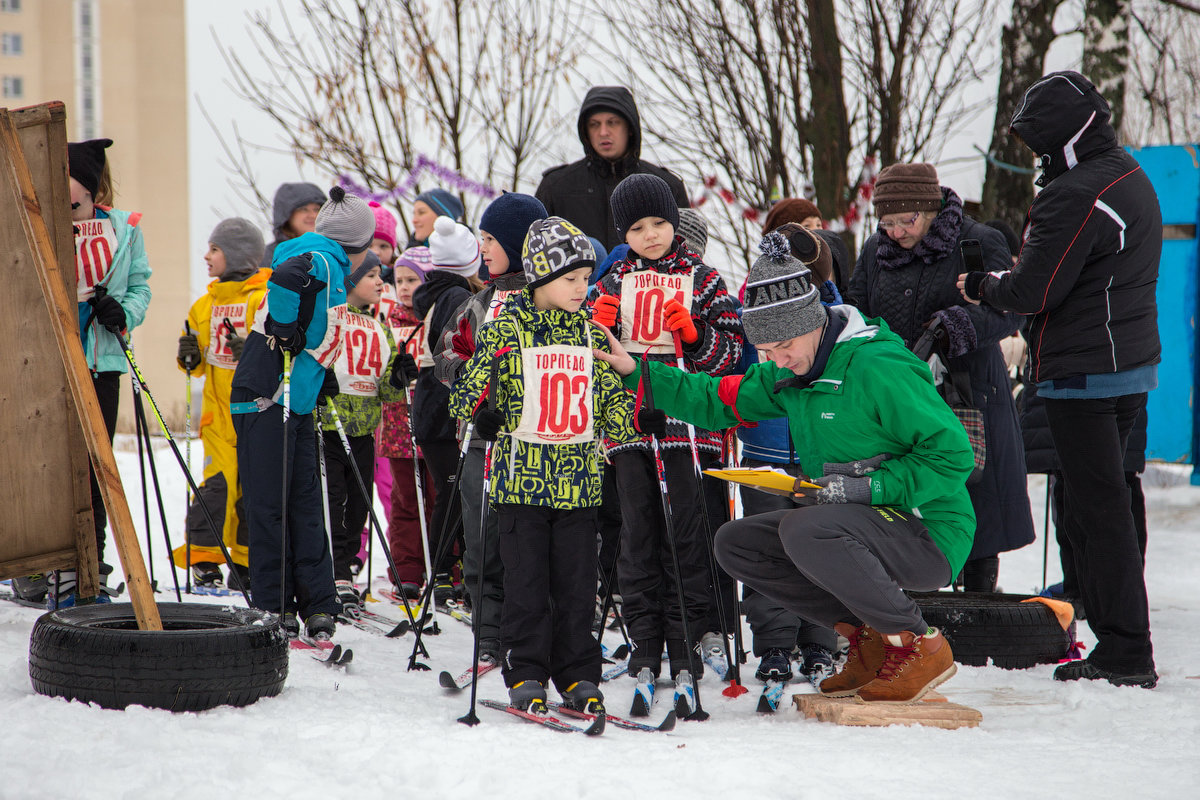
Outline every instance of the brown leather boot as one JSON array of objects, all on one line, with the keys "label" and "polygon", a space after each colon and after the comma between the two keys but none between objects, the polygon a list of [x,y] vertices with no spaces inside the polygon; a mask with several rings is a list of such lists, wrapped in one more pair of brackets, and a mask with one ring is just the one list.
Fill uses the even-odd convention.
[{"label": "brown leather boot", "polygon": [[885,657],[876,678],[858,691],[858,697],[863,701],[910,703],[918,701],[929,691],[952,677],[957,669],[949,644],[937,629],[929,629],[933,631],[921,637],[909,631],[883,636]]},{"label": "brown leather boot", "polygon": [[854,695],[859,689],[873,680],[884,661],[884,649],[882,635],[877,631],[865,625],[858,627],[845,623],[837,623],[834,628],[849,641],[849,648],[846,663],[842,670],[822,681],[819,687],[821,695],[832,697],[846,697]]}]

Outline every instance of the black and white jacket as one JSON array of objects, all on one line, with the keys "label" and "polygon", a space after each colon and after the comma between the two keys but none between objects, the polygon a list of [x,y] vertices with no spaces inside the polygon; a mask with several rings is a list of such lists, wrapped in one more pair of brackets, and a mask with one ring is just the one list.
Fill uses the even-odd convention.
[{"label": "black and white jacket", "polygon": [[1119,144],[1110,123],[1109,106],[1085,77],[1070,71],[1049,74],[1028,89],[1013,118],[1011,128],[1039,157],[1043,173],[1037,183],[1044,187],[1030,208],[1018,260],[1011,270],[987,273],[977,289],[983,301],[995,307],[1031,315],[1028,325],[1030,376],[1034,382],[1121,372],[1160,362],[1155,293],[1162,242],[1161,214],[1156,192],[1138,163]]}]

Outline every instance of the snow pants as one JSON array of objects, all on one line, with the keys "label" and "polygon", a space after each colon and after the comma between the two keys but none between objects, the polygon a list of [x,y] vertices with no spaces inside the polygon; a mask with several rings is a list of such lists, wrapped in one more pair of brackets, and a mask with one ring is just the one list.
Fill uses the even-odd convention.
[{"label": "snow pants", "polygon": [[1142,553],[1131,507],[1130,490],[1125,478],[1123,459],[1131,429],[1146,403],[1146,393],[1109,398],[1069,399],[1045,398],[1047,418],[1062,471],[1063,495],[1062,527],[1071,546],[1079,590],[1090,626],[1099,641],[1088,659],[1098,667],[1119,673],[1144,673],[1154,667]]},{"label": "snow pants", "polygon": [[[109,372],[93,373],[93,383],[110,443],[115,435],[119,404],[120,379],[122,372]],[[106,539],[107,516],[102,494],[94,470],[89,461],[89,474],[98,563],[103,564]]]},{"label": "snow pants", "polygon": [[[421,525],[413,457],[388,458],[392,476],[388,531],[389,547],[399,575],[391,575],[389,570],[389,578],[396,584],[407,582],[421,584],[425,579],[424,546]],[[425,496],[424,507],[428,535],[432,538],[435,534],[429,523],[429,516],[434,506],[428,471],[422,461],[418,461],[421,469],[421,481]]]},{"label": "snow pants", "polygon": [[[836,648],[837,634],[833,629],[804,619],[746,585],[743,594],[743,611],[752,631],[752,652],[760,658],[768,649],[779,648],[790,651],[798,644],[818,644],[831,651]],[[789,499],[743,486],[741,490],[743,516],[748,517],[773,511],[794,510],[797,506]],[[787,468],[783,465],[744,458],[742,466],[753,467]]]},{"label": "snow pants", "polygon": [[524,680],[553,681],[561,692],[580,679],[599,684],[601,675],[601,654],[599,644],[592,631],[596,584],[596,511],[590,508],[564,510],[547,507],[503,504],[495,507],[500,549],[507,584],[502,615],[501,634],[504,679],[509,688]]},{"label": "snow pants", "polygon": [[[290,414],[285,433],[281,406],[275,403],[262,412],[233,415],[238,438],[238,460],[250,546],[251,596],[255,607],[275,613],[295,610],[303,619],[315,613],[339,614],[342,606],[335,592],[331,552],[325,531],[313,415]],[[232,403],[249,402],[256,398],[250,390],[235,388],[230,395]],[[286,563],[280,563],[286,515]],[[287,453],[287,465],[281,463],[285,434]],[[285,608],[280,610],[281,580]],[[287,507],[282,501],[286,481]]]},{"label": "snow pants", "polygon": [[[612,456],[623,518],[617,568],[623,603],[623,611],[631,639],[639,646],[630,660],[630,674],[635,675],[643,666],[659,673],[663,643],[672,644],[672,675],[689,666],[684,648],[683,610],[679,606],[676,578],[653,455],[650,451],[635,450],[618,453]],[[682,448],[662,451],[687,618],[692,643],[699,642],[712,618],[712,593],[702,515],[706,513],[706,504],[697,494],[690,453]],[[702,669],[695,665],[696,678]]]},{"label": "snow pants", "polygon": [[890,508],[856,504],[830,504],[795,508],[751,516],[728,523],[717,532],[716,557],[729,573],[769,600],[800,617],[831,629],[838,622],[869,626],[885,634],[909,630],[923,635],[927,628],[918,606],[902,590],[931,591],[948,584],[951,578],[949,563],[918,519]]},{"label": "snow pants", "polygon": [[[374,497],[365,497],[339,434],[335,431],[324,431],[325,466],[328,496],[334,580],[352,580],[351,562],[360,553],[363,528],[369,518],[369,505]],[[375,456],[374,435],[348,436],[353,462],[357,467],[367,491],[373,492]]]}]

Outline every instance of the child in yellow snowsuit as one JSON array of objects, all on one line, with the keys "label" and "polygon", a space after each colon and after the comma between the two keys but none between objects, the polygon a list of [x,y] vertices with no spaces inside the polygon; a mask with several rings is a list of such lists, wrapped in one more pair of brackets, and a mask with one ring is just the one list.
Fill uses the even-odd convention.
[{"label": "child in yellow snowsuit", "polygon": [[[239,575],[230,575],[229,585],[237,588],[239,580],[249,585],[247,534],[239,513],[241,494],[237,471],[236,438],[230,411],[230,387],[245,337],[264,298],[271,269],[258,267],[265,248],[261,232],[245,218],[232,218],[221,221],[211,233],[205,259],[211,281],[205,294],[191,306],[183,336],[179,340],[177,359],[180,368],[192,375],[205,375],[200,429],[204,452],[203,482],[187,513],[187,536],[191,546],[191,566],[197,588],[219,588],[223,578],[218,565],[225,561],[200,502],[206,505],[214,521],[222,527],[221,536],[232,557]],[[188,566],[187,545],[176,548],[173,555],[176,565]]]}]

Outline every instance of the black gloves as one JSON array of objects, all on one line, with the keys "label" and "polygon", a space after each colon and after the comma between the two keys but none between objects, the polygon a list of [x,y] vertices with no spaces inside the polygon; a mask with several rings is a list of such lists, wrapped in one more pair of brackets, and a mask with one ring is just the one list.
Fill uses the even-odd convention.
[{"label": "black gloves", "polygon": [[272,349],[278,347],[294,357],[303,352],[305,343],[305,335],[302,331],[298,331],[295,323],[287,324],[279,324],[269,316],[264,325],[264,329],[268,336],[268,344]]},{"label": "black gloves", "polygon": [[181,366],[190,373],[194,371],[201,364],[202,356],[198,343],[197,337],[193,334],[187,334],[179,337],[177,355],[177,359]]},{"label": "black gloves", "polygon": [[983,301],[981,285],[988,273],[980,271],[975,272],[967,272],[964,280],[963,293],[968,299],[979,301]]},{"label": "black gloves", "polygon": [[417,377],[418,367],[412,355],[407,352],[400,352],[394,358],[389,381],[392,386],[399,390],[405,389],[410,382]]},{"label": "black gloves", "polygon": [[485,407],[478,410],[473,419],[475,435],[485,441],[495,441],[504,421],[504,416],[499,412]]},{"label": "black gloves", "polygon": [[97,286],[93,297],[87,301],[95,309],[95,318],[101,325],[114,334],[121,334],[127,328],[127,319],[123,308],[117,300],[108,295],[103,286]]},{"label": "black gloves", "polygon": [[317,398],[317,405],[322,406],[327,398],[332,398],[341,393],[336,374],[332,368],[326,368],[322,385]]},{"label": "black gloves", "polygon": [[666,435],[667,427],[667,418],[666,413],[658,409],[641,408],[637,413],[636,420],[638,430],[644,434],[661,439]]},{"label": "black gloves", "polygon": [[233,333],[226,333],[226,342],[231,352],[234,362],[239,361],[244,347],[245,339]]}]

